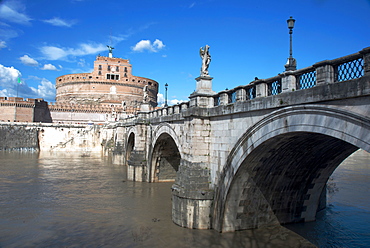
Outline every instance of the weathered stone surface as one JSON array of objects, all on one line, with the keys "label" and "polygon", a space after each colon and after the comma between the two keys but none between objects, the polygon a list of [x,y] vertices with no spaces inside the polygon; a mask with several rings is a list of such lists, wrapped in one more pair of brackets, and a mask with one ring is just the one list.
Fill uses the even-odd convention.
[{"label": "weathered stone surface", "polygon": [[6,125],[0,125],[0,150],[35,150],[35,151],[39,150],[39,146],[38,133],[37,128],[28,127],[27,125],[20,125],[16,126],[8,124]]}]

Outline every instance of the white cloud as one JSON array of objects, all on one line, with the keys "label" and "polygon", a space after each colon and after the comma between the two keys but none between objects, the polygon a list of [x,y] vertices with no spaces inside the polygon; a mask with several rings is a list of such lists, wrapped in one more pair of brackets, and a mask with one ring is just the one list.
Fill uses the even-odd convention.
[{"label": "white cloud", "polygon": [[19,12],[23,10],[23,6],[19,5],[18,2],[15,1],[0,5],[0,18],[10,22],[21,24],[28,25],[32,19],[30,18],[26,15],[26,14]]},{"label": "white cloud", "polygon": [[54,85],[48,80],[44,78],[43,78],[40,83],[37,87],[37,89],[33,87],[30,87],[30,88],[36,97],[41,98],[43,98],[50,101],[51,100],[55,98],[56,90]]},{"label": "white cloud", "polygon": [[138,52],[143,52],[146,50],[150,52],[157,52],[165,47],[165,46],[161,40],[156,39],[152,44],[150,40],[143,40],[139,41],[136,45],[131,48],[133,51]]},{"label": "white cloud", "polygon": [[30,66],[38,66],[38,62],[34,59],[28,56],[29,55],[25,55],[19,58],[21,62],[25,65]]},{"label": "white cloud", "polygon": [[8,47],[7,46],[5,41],[0,41],[0,49]]},{"label": "white cloud", "polygon": [[147,50],[151,51],[152,49],[151,43],[150,40],[142,40],[140,41],[133,47],[132,48],[133,51],[140,52],[144,52],[142,51]]},{"label": "white cloud", "polygon": [[0,96],[5,97],[9,97],[12,95],[9,95],[9,91],[8,93],[7,89],[2,89],[4,90],[0,90]]},{"label": "white cloud", "polygon": [[[163,95],[164,94],[158,93],[157,96],[157,100],[158,106],[159,106],[163,107],[165,103],[165,99]],[[184,102],[185,102],[184,100],[172,99],[168,99],[167,102],[167,104],[171,106],[174,105]]]},{"label": "white cloud", "polygon": [[71,27],[77,22],[73,20],[69,21],[61,19],[57,17],[54,17],[54,18],[46,20],[42,20],[46,23],[50,24],[54,26],[65,27]]},{"label": "white cloud", "polygon": [[0,96],[5,96],[10,97],[17,96],[17,93],[20,97],[29,98],[43,98],[48,101],[53,101],[55,98],[55,86],[48,80],[44,78],[39,78],[34,76],[30,76],[26,81],[32,81],[38,86],[34,87],[29,87],[23,79],[21,84],[18,84],[18,78],[21,78],[21,72],[13,67],[6,67],[0,64]]},{"label": "white cloud", "polygon": [[66,51],[60,48],[52,46],[45,46],[40,49],[41,51],[47,59],[53,60],[57,60],[65,57],[69,54]]},{"label": "white cloud", "polygon": [[19,36],[19,32],[6,27],[5,28],[1,28],[0,26],[0,38],[5,39],[3,40],[8,40]]},{"label": "white cloud", "polygon": [[50,60],[54,60],[65,59],[69,56],[82,56],[91,54],[95,54],[103,51],[106,50],[106,46],[102,44],[92,44],[82,43],[76,48],[62,48],[54,46],[45,46],[40,48],[41,51],[46,58]]},{"label": "white cloud", "polygon": [[162,41],[161,41],[157,39],[153,42],[153,46],[155,50],[160,50],[164,48],[165,46]]},{"label": "white cloud", "polygon": [[6,67],[0,64],[0,87],[6,88],[11,87],[17,84],[18,78],[19,77],[21,77],[21,72],[13,67]]},{"label": "white cloud", "polygon": [[48,70],[57,71],[58,70],[54,65],[50,64],[46,64],[40,69],[43,70]]}]

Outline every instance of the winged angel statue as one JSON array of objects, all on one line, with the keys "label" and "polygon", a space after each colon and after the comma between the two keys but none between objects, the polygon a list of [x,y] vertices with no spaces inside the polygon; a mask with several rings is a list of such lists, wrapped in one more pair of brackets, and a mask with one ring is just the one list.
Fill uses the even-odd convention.
[{"label": "winged angel statue", "polygon": [[201,76],[209,75],[208,74],[208,68],[211,61],[211,56],[209,52],[209,48],[211,48],[207,45],[203,48],[202,46],[200,49],[200,56],[202,59]]}]

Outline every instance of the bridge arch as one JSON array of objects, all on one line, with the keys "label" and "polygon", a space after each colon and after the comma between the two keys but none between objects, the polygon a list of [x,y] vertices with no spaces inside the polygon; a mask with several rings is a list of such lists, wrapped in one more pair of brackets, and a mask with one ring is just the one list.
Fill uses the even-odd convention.
[{"label": "bridge arch", "polygon": [[214,222],[214,228],[220,231],[230,231],[255,228],[263,225],[278,224],[314,220],[320,203],[320,198],[330,175],[341,162],[360,147],[370,153],[370,120],[367,114],[363,115],[322,105],[301,105],[277,110],[265,117],[247,130],[235,145],[228,157],[215,189]]},{"label": "bridge arch", "polygon": [[125,162],[126,164],[124,165],[128,165],[128,162],[130,158],[131,154],[134,149],[135,145],[135,134],[134,132],[130,132],[128,136],[126,146]]},{"label": "bridge arch", "polygon": [[150,157],[149,155],[150,161],[149,167],[150,173],[150,182],[171,181],[175,181],[177,172],[178,171],[181,159],[181,148],[179,140],[174,129],[170,125],[166,123],[162,123],[154,130],[153,135],[153,140],[151,148]]}]

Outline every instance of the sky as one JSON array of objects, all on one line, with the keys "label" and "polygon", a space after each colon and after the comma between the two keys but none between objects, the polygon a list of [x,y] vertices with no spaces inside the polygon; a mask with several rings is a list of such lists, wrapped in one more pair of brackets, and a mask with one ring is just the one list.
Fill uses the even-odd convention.
[{"label": "sky", "polygon": [[209,66],[209,74],[212,78],[213,90],[217,92],[248,84],[256,77],[263,79],[272,77],[285,70],[284,66],[289,56],[289,32],[286,21],[291,16],[296,20],[293,32],[293,56],[297,61],[297,69],[304,68],[326,59],[333,59],[357,52],[370,45],[370,0],[303,0],[299,1],[283,0],[260,0],[256,1],[240,0],[139,0],[132,1],[112,0],[107,1],[95,0],[0,0],[0,96],[17,96],[25,98],[42,98],[50,102],[55,102],[55,79],[59,76],[74,73],[91,72],[96,55],[108,56],[107,44],[114,47],[113,56],[130,60],[133,70],[133,75],[153,79],[160,84],[158,97],[159,105],[163,103],[164,85],[168,83],[168,101],[169,105],[188,100],[189,95],[196,89],[196,78],[200,75],[201,59],[199,55],[199,48],[209,45],[212,60]]}]

